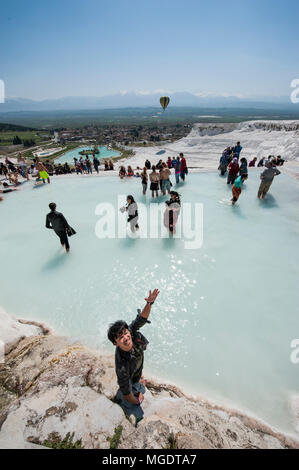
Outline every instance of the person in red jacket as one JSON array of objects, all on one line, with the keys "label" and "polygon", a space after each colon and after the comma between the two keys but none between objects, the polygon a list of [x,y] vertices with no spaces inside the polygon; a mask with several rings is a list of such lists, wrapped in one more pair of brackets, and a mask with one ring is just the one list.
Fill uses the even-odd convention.
[{"label": "person in red jacket", "polygon": [[230,164],[228,166],[228,171],[229,169],[228,175],[227,184],[234,184],[240,170],[240,167],[238,163],[238,159],[236,158],[234,158]]},{"label": "person in red jacket", "polygon": [[187,173],[187,165],[186,160],[183,153],[180,154],[181,160],[181,172],[180,176],[183,181],[185,181],[185,176]]}]

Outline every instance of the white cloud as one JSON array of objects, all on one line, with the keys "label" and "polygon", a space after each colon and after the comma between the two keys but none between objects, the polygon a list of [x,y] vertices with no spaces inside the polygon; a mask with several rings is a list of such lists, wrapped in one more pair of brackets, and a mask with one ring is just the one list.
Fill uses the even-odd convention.
[{"label": "white cloud", "polygon": [[136,95],[141,95],[141,96],[153,94],[150,92],[152,91],[140,90],[136,92]]},{"label": "white cloud", "polygon": [[149,95],[153,95],[160,94],[160,95],[167,94],[171,94],[172,92],[168,90],[169,91],[162,89],[157,89],[152,91],[146,90],[140,90],[136,92],[136,95],[143,96]]},{"label": "white cloud", "polygon": [[128,94],[128,91],[127,90],[123,90],[119,92],[121,93],[119,94],[124,95]]},{"label": "white cloud", "polygon": [[223,93],[205,92],[196,92],[198,93],[194,93],[194,96],[205,98],[210,97],[221,98],[230,98],[234,97],[239,98],[245,98],[245,96],[241,94],[235,93],[237,94],[232,94],[224,92]]}]

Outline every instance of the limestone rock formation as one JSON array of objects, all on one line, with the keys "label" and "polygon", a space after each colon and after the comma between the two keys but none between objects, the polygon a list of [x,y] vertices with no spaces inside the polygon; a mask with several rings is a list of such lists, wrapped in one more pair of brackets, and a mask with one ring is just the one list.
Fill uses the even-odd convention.
[{"label": "limestone rock formation", "polygon": [[[234,411],[226,410],[201,400],[188,397],[178,388],[165,384],[158,384],[153,380],[149,380],[148,386],[143,406],[146,418],[136,427],[125,417],[121,408],[112,401],[117,390],[113,357],[101,355],[78,344],[72,344],[65,338],[55,336],[39,327],[27,325],[15,325],[13,320],[5,330],[5,338],[14,339],[7,351],[4,364],[0,364],[0,448],[40,448],[55,435],[55,442],[63,442],[67,436],[72,436],[74,442],[79,442],[82,448],[107,449],[117,432],[117,448],[146,449],[176,448],[181,449],[254,448],[299,448],[299,443],[290,437],[275,433],[265,425]],[[32,331],[39,336],[23,337]],[[12,335],[15,326],[18,334]],[[0,339],[5,339],[1,329]]]}]

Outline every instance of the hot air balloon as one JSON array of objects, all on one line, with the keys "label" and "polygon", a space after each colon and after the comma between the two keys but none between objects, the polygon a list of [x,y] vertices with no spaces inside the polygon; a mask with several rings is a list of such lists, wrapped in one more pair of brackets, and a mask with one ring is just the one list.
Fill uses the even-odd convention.
[{"label": "hot air balloon", "polygon": [[170,98],[168,97],[161,97],[160,99],[160,103],[164,111],[165,111],[165,110],[167,107],[170,101]]}]

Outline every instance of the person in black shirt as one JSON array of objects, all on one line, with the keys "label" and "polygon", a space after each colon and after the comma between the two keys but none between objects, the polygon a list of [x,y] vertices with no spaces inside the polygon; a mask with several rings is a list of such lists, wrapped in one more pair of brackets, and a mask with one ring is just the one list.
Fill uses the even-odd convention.
[{"label": "person in black shirt", "polygon": [[119,388],[115,400],[122,408],[127,416],[133,415],[136,419],[136,426],[143,417],[144,413],[141,407],[144,397],[146,382],[142,377],[144,358],[144,352],[148,344],[147,340],[138,330],[146,324],[151,311],[151,308],[159,294],[159,290],[155,289],[153,292],[149,291],[149,296],[145,298],[146,304],[142,312],[138,309],[138,314],[135,320],[128,326],[126,322],[122,321],[118,321],[110,325],[108,332],[108,339],[116,346],[115,357],[115,364],[116,372]]},{"label": "person in black shirt", "polygon": [[50,203],[49,206],[51,212],[47,214],[46,221],[46,228],[54,230],[57,235],[60,239],[61,245],[65,247],[67,253],[70,249],[68,239],[67,230],[71,228],[62,213],[56,212],[56,203]]}]

